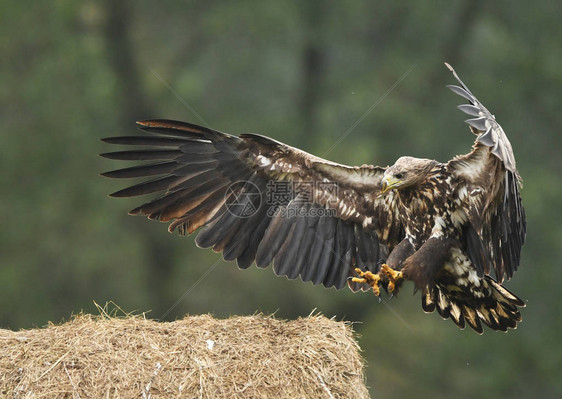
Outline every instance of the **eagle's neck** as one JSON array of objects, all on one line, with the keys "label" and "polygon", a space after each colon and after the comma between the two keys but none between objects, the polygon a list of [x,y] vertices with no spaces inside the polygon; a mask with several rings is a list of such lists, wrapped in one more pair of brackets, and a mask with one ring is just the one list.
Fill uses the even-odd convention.
[{"label": "eagle's neck", "polygon": [[437,166],[428,171],[427,174],[413,185],[396,190],[400,203],[409,208],[420,200],[424,202],[433,202],[435,195],[443,192],[443,186],[445,182],[446,175],[446,170],[440,165]]}]

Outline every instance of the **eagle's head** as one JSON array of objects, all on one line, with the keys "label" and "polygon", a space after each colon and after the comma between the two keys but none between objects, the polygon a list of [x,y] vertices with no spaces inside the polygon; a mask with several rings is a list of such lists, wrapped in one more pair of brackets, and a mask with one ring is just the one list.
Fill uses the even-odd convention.
[{"label": "eagle's head", "polygon": [[413,157],[405,156],[398,159],[394,165],[386,169],[381,182],[382,187],[381,192],[383,194],[392,189],[397,189],[415,186],[417,184],[424,180],[425,178],[437,163],[435,160],[415,158]]}]

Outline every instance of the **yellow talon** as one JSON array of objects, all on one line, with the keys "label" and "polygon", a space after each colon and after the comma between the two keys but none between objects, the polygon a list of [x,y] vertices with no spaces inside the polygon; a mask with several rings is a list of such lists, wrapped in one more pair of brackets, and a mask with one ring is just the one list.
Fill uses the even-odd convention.
[{"label": "yellow talon", "polygon": [[368,271],[363,272],[360,268],[356,268],[355,271],[360,277],[353,277],[352,282],[364,284],[365,283],[371,286],[375,295],[378,296],[380,295],[380,290],[378,284],[381,279],[380,274],[373,274],[372,272]]},{"label": "yellow talon", "polygon": [[381,267],[380,273],[386,276],[389,280],[388,286],[388,290],[389,292],[393,292],[396,288],[396,284],[399,280],[404,278],[403,274],[401,271],[397,271],[393,269],[386,264],[383,264]]}]

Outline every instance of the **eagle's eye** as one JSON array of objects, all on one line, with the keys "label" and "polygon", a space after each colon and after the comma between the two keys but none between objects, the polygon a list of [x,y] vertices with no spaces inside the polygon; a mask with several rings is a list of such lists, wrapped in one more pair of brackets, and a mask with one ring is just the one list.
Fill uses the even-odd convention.
[{"label": "eagle's eye", "polygon": [[396,175],[395,173],[395,178],[400,179],[402,179],[404,177],[404,173],[397,173]]}]

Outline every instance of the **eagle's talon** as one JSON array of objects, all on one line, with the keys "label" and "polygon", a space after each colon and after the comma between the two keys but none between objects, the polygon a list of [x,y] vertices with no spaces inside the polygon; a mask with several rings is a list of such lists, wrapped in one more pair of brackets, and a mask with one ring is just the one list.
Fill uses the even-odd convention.
[{"label": "eagle's talon", "polygon": [[392,293],[395,290],[397,282],[404,278],[404,276],[402,272],[401,271],[397,271],[393,269],[386,264],[383,264],[381,267],[380,274],[382,274],[387,277],[389,281],[388,286],[388,291]]},{"label": "eagle's talon", "polygon": [[372,287],[373,292],[376,296],[380,296],[380,290],[378,284],[380,282],[381,278],[379,274],[375,274],[369,271],[363,271],[359,268],[355,268],[355,272],[360,276],[358,277],[353,277],[352,282],[360,283],[363,284],[367,284]]}]

